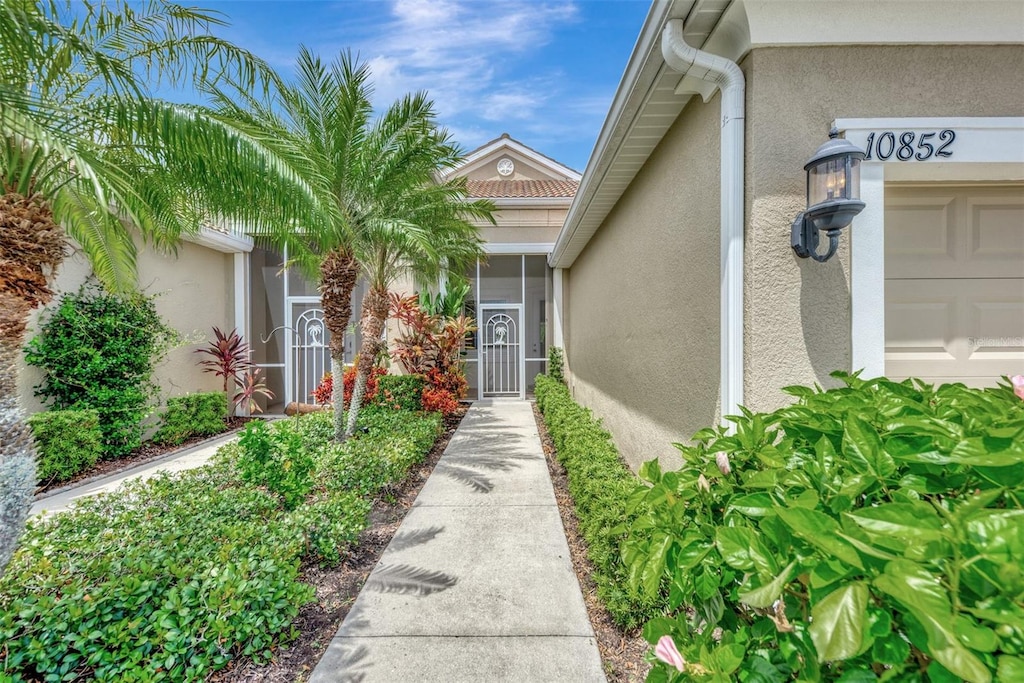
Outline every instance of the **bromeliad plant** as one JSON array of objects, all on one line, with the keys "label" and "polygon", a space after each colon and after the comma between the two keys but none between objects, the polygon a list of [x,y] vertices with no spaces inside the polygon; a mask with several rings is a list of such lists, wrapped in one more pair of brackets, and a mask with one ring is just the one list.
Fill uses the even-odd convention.
[{"label": "bromeliad plant", "polygon": [[643,512],[631,525],[622,549],[633,588],[651,596],[667,590],[672,612],[648,623],[644,636],[660,648],[649,681],[733,680],[942,681],[1024,680],[1024,412],[1024,404],[1008,386],[984,390],[872,379],[836,372],[846,387],[829,390],[788,387],[798,403],[769,414],[742,413],[731,436],[722,428],[701,430],[690,445],[677,444],[684,462],[680,471],[662,473],[654,460],[640,470],[648,486],[637,489],[631,503]]}]

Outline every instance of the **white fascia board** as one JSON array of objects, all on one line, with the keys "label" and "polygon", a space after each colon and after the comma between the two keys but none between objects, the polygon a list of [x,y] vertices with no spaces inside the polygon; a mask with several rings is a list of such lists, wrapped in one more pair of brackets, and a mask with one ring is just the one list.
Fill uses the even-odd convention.
[{"label": "white fascia board", "polygon": [[485,253],[497,255],[515,255],[519,254],[534,255],[549,255],[554,247],[554,243],[485,243],[482,247]]},{"label": "white fascia board", "polygon": [[244,253],[251,252],[254,247],[253,239],[249,236],[235,233],[229,234],[216,231],[204,226],[198,233],[184,236],[184,240],[224,253]]},{"label": "white fascia board", "polygon": [[572,198],[517,198],[485,198],[494,203],[496,207],[501,208],[569,208],[573,202]]},{"label": "white fascia board", "polygon": [[582,177],[580,173],[546,156],[541,154],[511,138],[501,137],[479,148],[468,155],[458,167],[443,172],[440,176],[444,179],[463,174],[471,169],[474,164],[482,160],[499,150],[507,148],[526,158],[555,175],[563,175],[572,180],[579,181]]}]

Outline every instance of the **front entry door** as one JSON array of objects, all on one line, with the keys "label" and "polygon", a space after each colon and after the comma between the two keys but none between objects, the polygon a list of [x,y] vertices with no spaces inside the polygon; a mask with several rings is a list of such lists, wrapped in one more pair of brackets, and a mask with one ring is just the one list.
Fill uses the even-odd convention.
[{"label": "front entry door", "polygon": [[330,348],[329,350],[330,333],[325,324],[323,311],[318,297],[291,297],[289,300],[290,328],[286,367],[287,401],[296,401],[302,403],[313,403],[312,392],[319,384],[325,373],[331,370]]},{"label": "front entry door", "polygon": [[517,304],[501,304],[499,305],[481,305],[479,320],[479,330],[482,358],[480,384],[483,397],[513,396],[523,398],[524,357],[523,353],[522,306]]}]

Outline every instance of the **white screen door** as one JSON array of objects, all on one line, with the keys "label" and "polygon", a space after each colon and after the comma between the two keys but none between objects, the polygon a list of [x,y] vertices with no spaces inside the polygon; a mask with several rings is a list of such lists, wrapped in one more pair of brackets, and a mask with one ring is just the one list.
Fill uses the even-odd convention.
[{"label": "white screen door", "polygon": [[301,403],[313,403],[312,392],[319,384],[325,373],[331,370],[329,343],[330,335],[325,323],[323,311],[318,297],[290,297],[289,302],[291,329],[289,336],[286,370],[288,395],[286,401],[297,401]]},{"label": "white screen door", "polygon": [[499,305],[480,305],[479,325],[480,347],[482,355],[481,376],[482,397],[514,396],[523,397],[523,374],[524,357],[523,352],[522,305],[501,304]]}]

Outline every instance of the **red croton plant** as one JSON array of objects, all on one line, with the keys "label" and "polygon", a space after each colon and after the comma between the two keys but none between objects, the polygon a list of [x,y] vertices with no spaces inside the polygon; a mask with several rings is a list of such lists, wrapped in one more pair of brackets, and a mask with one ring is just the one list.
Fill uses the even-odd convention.
[{"label": "red croton plant", "polygon": [[467,395],[468,386],[464,373],[460,356],[466,336],[477,329],[473,319],[464,315],[449,317],[430,314],[421,307],[417,295],[402,296],[392,292],[390,296],[390,314],[400,325],[401,334],[394,339],[391,355],[407,372],[424,376],[426,385],[422,397],[424,409],[438,411],[448,415],[458,409],[458,401]]}]

